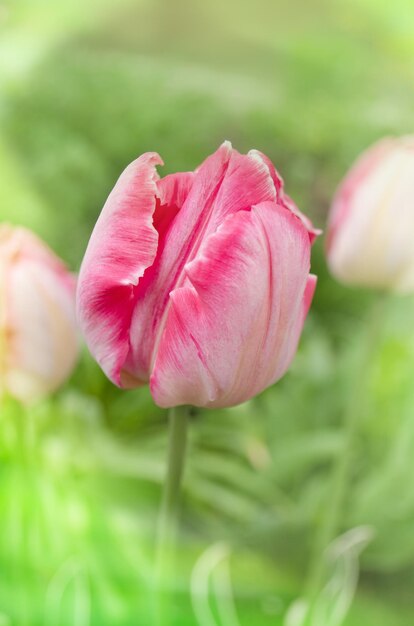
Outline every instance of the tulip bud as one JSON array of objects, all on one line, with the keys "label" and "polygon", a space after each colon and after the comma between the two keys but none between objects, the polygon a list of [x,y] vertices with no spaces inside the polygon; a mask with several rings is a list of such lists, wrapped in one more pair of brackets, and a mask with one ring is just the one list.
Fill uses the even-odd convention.
[{"label": "tulip bud", "polygon": [[77,301],[78,318],[89,348],[109,378],[120,387],[131,388],[149,382],[154,401],[163,408],[189,403],[198,406],[221,407],[238,404],[260,392],[282,376],[293,358],[314,291],[316,278],[309,275],[311,241],[317,233],[284,192],[282,180],[269,160],[256,150],[242,156],[227,141],[194,172],[173,174],[160,179],[155,168],[163,163],[156,153],[144,154],[126,168],[106,202],[91,237],[80,272]]},{"label": "tulip bud", "polygon": [[346,283],[384,289],[397,292],[410,292],[414,290],[414,248],[412,240],[414,229],[414,137],[408,137],[384,139],[373,146],[360,157],[345,178],[334,199],[329,221],[327,243],[327,258],[331,271],[337,278]]},{"label": "tulip bud", "polygon": [[1,225],[0,231],[0,391],[4,394],[9,394],[26,404],[54,390],[68,377],[74,366],[78,351],[74,309],[75,280],[57,256],[33,234],[24,228]]}]

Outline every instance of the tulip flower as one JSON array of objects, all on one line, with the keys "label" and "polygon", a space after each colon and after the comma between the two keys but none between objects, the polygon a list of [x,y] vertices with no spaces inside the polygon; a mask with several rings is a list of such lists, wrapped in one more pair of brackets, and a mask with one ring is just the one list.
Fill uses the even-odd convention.
[{"label": "tulip flower", "polygon": [[77,358],[78,348],[75,314],[75,280],[58,257],[41,241],[33,234],[24,228],[1,225],[0,231],[0,391],[26,404],[56,389],[70,374]]},{"label": "tulip flower", "polygon": [[256,151],[241,155],[226,142],[194,172],[172,174],[160,179],[155,166],[164,164],[156,153],[143,154],[125,169],[108,198],[94,229],[81,267],[77,297],[78,319],[90,350],[108,377],[119,387],[132,388],[149,382],[154,401],[162,408],[187,404],[210,407],[223,407],[241,403],[273,384],[285,373],[293,358],[314,291],[316,278],[309,274],[311,243],[317,232],[285,193],[282,180],[267,157]]},{"label": "tulip flower", "polygon": [[414,137],[386,138],[367,150],[357,161],[346,176],[337,193],[332,206],[328,229],[327,256],[330,269],[336,277],[346,283],[383,289],[396,292],[410,292],[414,290],[414,248],[412,242],[414,223]]}]

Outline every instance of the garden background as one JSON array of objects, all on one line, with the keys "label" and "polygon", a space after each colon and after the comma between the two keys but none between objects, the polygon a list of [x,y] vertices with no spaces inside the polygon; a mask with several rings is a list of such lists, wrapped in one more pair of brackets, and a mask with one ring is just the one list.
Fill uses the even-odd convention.
[{"label": "garden background", "polygon": [[[93,225],[114,182],[127,163],[144,151],[158,151],[166,162],[162,174],[194,168],[226,138],[239,150],[260,149],[274,161],[297,205],[322,229],[334,190],[350,164],[364,148],[384,135],[412,133],[414,102],[414,8],[412,0],[266,0],[244,1],[144,0],[3,0],[0,4],[0,219],[32,227],[77,271]],[[192,417],[176,565],[170,584],[173,595],[171,619],[176,626],[294,626],[291,604],[305,593],[310,563],[318,558],[318,535],[333,496],[333,470],[348,437],[344,419],[358,386],[358,422],[337,535],[348,532],[336,545],[336,556],[326,567],[327,580],[337,583],[337,591],[325,601],[333,606],[349,606],[359,570],[359,583],[344,626],[412,626],[414,622],[414,301],[411,297],[388,299],[383,303],[383,320],[361,385],[355,377],[378,294],[339,286],[326,271],[322,237],[313,248],[313,270],[320,277],[314,301],[293,367],[280,383],[241,407],[213,412],[197,410]],[[167,414],[154,406],[147,389],[123,393],[110,384],[84,349],[78,367],[66,386],[53,397],[25,411],[10,401],[2,406],[0,421],[0,622],[1,626],[148,626],[155,526],[166,456]]]}]

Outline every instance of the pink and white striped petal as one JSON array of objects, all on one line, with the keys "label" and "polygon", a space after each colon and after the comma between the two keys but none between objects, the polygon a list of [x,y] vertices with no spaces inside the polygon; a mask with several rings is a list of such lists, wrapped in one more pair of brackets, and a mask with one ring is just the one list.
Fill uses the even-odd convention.
[{"label": "pink and white striped petal", "polygon": [[108,377],[117,385],[121,385],[121,370],[130,349],[130,325],[136,299],[135,290],[146,269],[152,265],[157,254],[158,234],[153,224],[153,216],[156,206],[158,176],[155,165],[162,165],[162,159],[155,153],[146,153],[133,162],[124,170],[109,197],[94,228],[80,271],[77,305],[78,319],[90,350]]},{"label": "pink and white striped petal", "polygon": [[189,403],[198,406],[230,406],[247,400],[274,382],[284,374],[294,355],[308,307],[312,298],[315,281],[309,278],[310,254],[310,243],[307,231],[300,220],[288,209],[273,202],[263,202],[253,207],[251,211],[241,211],[227,217],[217,231],[209,236],[199,254],[185,266],[185,279],[181,286],[171,292],[167,318],[157,353],[150,382],[151,391],[157,404],[165,407]]}]

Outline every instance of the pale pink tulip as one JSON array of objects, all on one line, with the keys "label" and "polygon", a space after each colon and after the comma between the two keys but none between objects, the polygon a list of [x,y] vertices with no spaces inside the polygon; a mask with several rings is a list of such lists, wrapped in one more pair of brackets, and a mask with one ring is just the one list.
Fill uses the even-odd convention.
[{"label": "pale pink tulip", "polygon": [[36,236],[24,228],[1,225],[0,230],[0,391],[26,403],[35,400],[56,389],[70,374],[77,358],[78,348],[75,315],[75,280],[57,256]]},{"label": "pale pink tulip", "polygon": [[184,404],[214,407],[235,405],[252,397],[279,379],[292,361],[315,288],[316,278],[309,274],[311,241],[317,232],[284,193],[282,180],[269,160],[256,150],[242,156],[227,141],[194,172],[173,174],[160,179],[155,168],[163,162],[156,153],[144,154],[126,168],[106,202],[91,237],[81,269],[78,287],[78,317],[90,350],[110,379],[119,386],[130,389],[149,381],[154,401],[163,408]]},{"label": "pale pink tulip", "polygon": [[414,248],[413,244],[414,218],[414,137],[387,138],[374,145],[360,157],[345,178],[336,195],[331,211],[328,229],[327,248],[328,263],[333,274],[345,283],[384,289],[399,292],[412,292],[414,288]]}]

